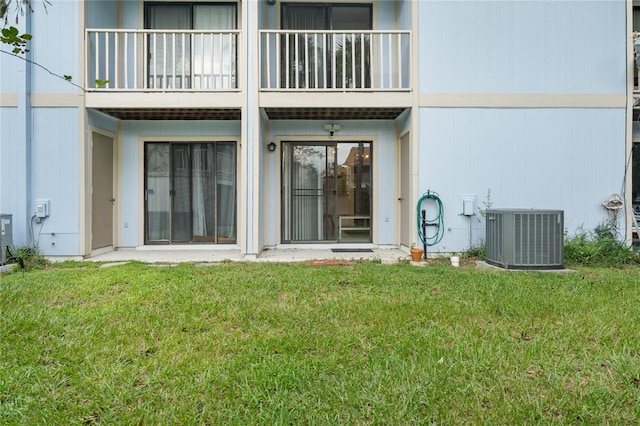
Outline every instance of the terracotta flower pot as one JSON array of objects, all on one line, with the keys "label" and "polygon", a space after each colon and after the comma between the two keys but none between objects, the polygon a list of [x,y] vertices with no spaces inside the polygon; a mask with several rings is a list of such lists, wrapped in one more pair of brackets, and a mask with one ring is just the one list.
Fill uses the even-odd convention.
[{"label": "terracotta flower pot", "polygon": [[423,249],[417,248],[413,247],[415,248],[411,248],[410,250],[412,261],[417,262],[421,261],[423,254]]}]

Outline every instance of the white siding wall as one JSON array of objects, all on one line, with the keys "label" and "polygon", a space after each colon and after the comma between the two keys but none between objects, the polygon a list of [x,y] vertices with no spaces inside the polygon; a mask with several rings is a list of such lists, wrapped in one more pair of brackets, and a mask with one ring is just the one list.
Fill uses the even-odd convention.
[{"label": "white siding wall", "polygon": [[626,84],[625,64],[626,60],[625,15],[625,0],[551,1],[484,1],[442,1],[424,0],[419,2],[420,88],[422,92],[450,93],[625,93]]},{"label": "white siding wall", "polygon": [[[26,119],[28,115],[26,90],[28,85],[27,62],[5,54],[0,54],[0,93],[9,98],[13,98],[11,104],[0,106],[0,214],[12,214],[13,224],[13,244],[20,245],[30,243],[27,229],[27,225],[29,213],[27,205],[29,186],[26,172],[27,150],[26,140],[29,131],[26,127]],[[21,32],[26,30],[26,19],[21,19],[18,27]],[[12,50],[5,47],[3,50]]]},{"label": "white siding wall", "polygon": [[[17,108],[2,108],[0,115],[0,159],[2,166],[0,173],[0,184],[2,191],[0,198],[0,212],[14,214],[14,244],[31,244],[30,218],[33,212],[33,199],[50,199],[51,215],[41,224],[33,225],[34,236],[44,254],[51,255],[79,255],[79,127],[77,108],[54,108],[30,107],[31,94],[58,92],[76,93],[78,88],[35,65],[6,55],[0,55],[0,92],[17,94]],[[34,14],[20,17],[20,30],[32,33],[34,38],[29,44],[30,53],[25,56],[30,60],[45,67],[55,74],[69,74],[78,82],[82,65],[78,61],[80,27],[76,2],[58,2],[45,11],[41,4],[34,4]]]},{"label": "white siding wall", "polygon": [[[142,189],[139,184],[139,174],[143,172],[144,162],[139,153],[139,139],[146,137],[166,137],[166,142],[174,141],[177,136],[182,141],[188,141],[189,136],[196,137],[212,137],[229,136],[232,141],[240,136],[240,123],[235,121],[122,121],[122,148],[121,181],[121,218],[122,222],[116,225],[120,227],[121,239],[121,247],[135,247],[144,244],[144,241],[139,241],[139,222],[143,217],[144,212],[139,210],[139,201],[142,194]],[[240,156],[240,146],[237,155]]]},{"label": "white siding wall", "polygon": [[[117,20],[118,16],[117,12],[118,2],[111,0],[90,0],[86,3],[87,25],[88,28],[98,28],[102,29],[107,28],[118,28]],[[129,4],[133,6],[136,2],[125,2],[125,4]],[[132,9],[127,11],[131,13]]]},{"label": "white siding wall", "polygon": [[[37,11],[32,14],[33,36],[31,47],[32,60],[44,66],[54,73],[60,75],[70,75],[75,83],[82,86],[84,82],[80,81],[81,71],[85,65],[79,61],[79,38],[81,34],[80,23],[78,16],[78,8],[75,1],[57,1],[47,8],[47,13],[39,7]],[[78,88],[38,67],[33,67],[32,92],[77,92]]]},{"label": "white siding wall", "polygon": [[[273,211],[266,205],[268,198],[267,199],[268,188],[272,187],[275,182],[275,163],[276,153],[269,152],[266,146],[270,140],[261,139],[257,141],[259,154],[258,163],[260,166],[256,189],[258,191],[259,199],[258,206],[255,206],[259,209],[258,242],[258,252],[267,244],[268,235],[274,235],[275,219],[273,216]],[[267,125],[264,113],[260,113],[257,118],[259,125],[259,134],[261,138],[265,138]]]},{"label": "white siding wall", "polygon": [[32,200],[41,199],[50,199],[50,216],[41,224],[33,224],[34,235],[43,253],[47,255],[64,255],[71,256],[80,255],[79,215],[80,179],[79,173],[80,165],[79,154],[80,150],[78,133],[79,125],[77,108],[34,108],[32,112],[33,125],[32,142]]},{"label": "white siding wall", "polygon": [[[4,54],[0,54],[0,92],[5,93],[15,93],[21,89],[24,89],[25,79],[25,74],[26,62],[18,58]],[[12,51],[4,45],[0,45],[6,51]]]},{"label": "white siding wall", "polygon": [[13,224],[13,242],[17,245],[22,245],[29,242],[26,230],[27,218],[26,170],[26,151],[24,143],[24,128],[20,128],[21,121],[18,108],[9,108],[1,107],[0,112],[0,157],[0,214],[12,214]]},{"label": "white siding wall", "polygon": [[[493,208],[521,208],[560,209],[565,211],[565,226],[571,235],[580,227],[590,231],[608,217],[600,204],[613,193],[620,193],[623,187],[625,159],[625,109],[504,109],[424,108],[420,112],[420,139],[419,186],[421,194],[429,189],[439,193],[444,203],[446,232],[443,242],[434,249],[446,252],[465,250],[468,246],[468,219],[461,215],[459,194],[477,194],[477,207],[482,208],[490,189]],[[480,223],[477,216],[472,219],[474,240],[484,239],[484,222]]]}]

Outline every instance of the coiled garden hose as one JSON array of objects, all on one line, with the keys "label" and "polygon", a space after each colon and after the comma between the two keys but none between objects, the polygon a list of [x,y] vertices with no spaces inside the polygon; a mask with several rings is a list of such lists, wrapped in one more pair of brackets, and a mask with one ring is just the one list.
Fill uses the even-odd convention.
[{"label": "coiled garden hose", "polygon": [[[417,225],[419,237],[424,246],[432,246],[438,244],[442,239],[444,235],[444,213],[443,204],[437,193],[429,191],[426,192],[419,200],[417,204]],[[437,213],[435,217],[429,219],[425,218],[424,223],[428,226],[434,226],[438,228],[433,235],[427,236],[423,229],[423,225],[421,212],[422,208],[422,203],[426,200],[431,200],[435,201],[437,208]]]}]

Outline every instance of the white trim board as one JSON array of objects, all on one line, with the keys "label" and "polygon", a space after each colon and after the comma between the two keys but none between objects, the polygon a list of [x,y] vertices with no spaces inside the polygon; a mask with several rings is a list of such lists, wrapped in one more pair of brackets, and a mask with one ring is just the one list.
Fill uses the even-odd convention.
[{"label": "white trim board", "polygon": [[421,107],[457,107],[464,108],[468,107],[491,108],[626,108],[626,98],[625,94],[535,94],[475,93],[421,93],[419,103]]}]

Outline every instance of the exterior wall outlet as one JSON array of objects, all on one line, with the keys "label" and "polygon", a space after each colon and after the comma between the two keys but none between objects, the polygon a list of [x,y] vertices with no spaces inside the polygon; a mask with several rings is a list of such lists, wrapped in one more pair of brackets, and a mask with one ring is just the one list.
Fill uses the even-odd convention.
[{"label": "exterior wall outlet", "polygon": [[463,200],[463,210],[462,214],[466,216],[471,216],[475,213],[474,212],[473,200]]},{"label": "exterior wall outlet", "polygon": [[459,195],[460,215],[469,216],[474,216],[475,212],[476,195]]},{"label": "exterior wall outlet", "polygon": [[36,218],[40,219],[48,217],[50,213],[50,201],[48,200],[35,200],[34,203],[34,214]]}]

